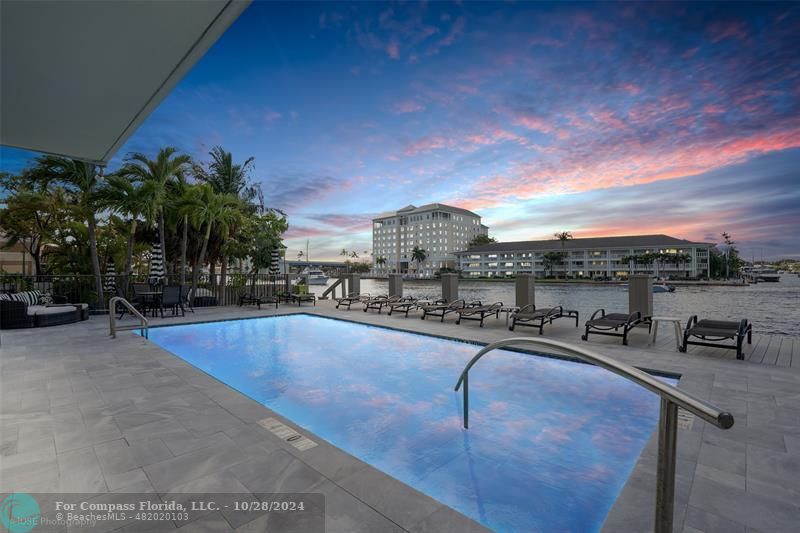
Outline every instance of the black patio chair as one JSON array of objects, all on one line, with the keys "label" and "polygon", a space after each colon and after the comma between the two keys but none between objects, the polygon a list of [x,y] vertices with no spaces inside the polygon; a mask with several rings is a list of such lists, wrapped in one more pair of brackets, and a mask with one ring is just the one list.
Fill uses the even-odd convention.
[{"label": "black patio chair", "polygon": [[[599,309],[594,312],[592,316],[585,324],[585,333],[580,338],[586,342],[590,333],[600,335],[621,337],[623,345],[628,345],[628,333],[635,327],[640,324],[647,323],[650,328],[652,325],[648,317],[643,317],[640,311],[628,314],[620,313],[612,313],[606,314],[604,309]],[[618,333],[620,328],[622,328],[622,333]]]},{"label": "black patio chair", "polygon": [[497,302],[489,305],[468,306],[464,308],[456,310],[458,317],[456,324],[460,324],[462,319],[465,320],[474,320],[480,322],[480,327],[483,327],[483,323],[486,316],[495,315],[497,319],[503,306],[503,302]]},{"label": "black patio chair", "polygon": [[578,326],[579,316],[578,311],[574,310],[564,310],[562,306],[557,306],[549,308],[536,308],[534,304],[530,304],[521,308],[511,315],[511,323],[509,327],[510,332],[514,330],[516,326],[525,326],[539,328],[539,334],[543,335],[543,328],[545,324],[552,324],[553,321],[559,318],[574,318],[576,327]]},{"label": "black patio chair", "polygon": [[[692,315],[687,323],[683,336],[683,341],[679,351],[686,353],[688,345],[694,345],[736,350],[736,360],[744,360],[744,355],[742,349],[746,337],[748,344],[752,344],[752,326],[747,319],[743,319],[738,322],[734,321],[721,321],[704,319],[698,321],[697,315]],[[721,341],[733,340],[736,344],[726,344]],[[701,341],[691,341],[692,336],[701,339]]]},{"label": "black patio chair", "polygon": [[164,318],[164,309],[167,308],[172,310],[173,316],[177,316],[179,308],[181,312],[181,316],[185,316],[185,310],[183,306],[183,300],[181,296],[181,285],[166,285],[163,289],[160,300],[160,309],[161,317]]}]

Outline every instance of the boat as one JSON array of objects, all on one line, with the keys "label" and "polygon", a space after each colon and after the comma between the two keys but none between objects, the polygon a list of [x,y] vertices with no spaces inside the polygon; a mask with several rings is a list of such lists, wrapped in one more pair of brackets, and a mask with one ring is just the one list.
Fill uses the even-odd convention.
[{"label": "boat", "polygon": [[673,292],[675,291],[675,287],[673,285],[665,284],[654,284],[653,287],[653,293],[665,293]]},{"label": "boat", "polygon": [[[670,293],[675,291],[675,286],[664,283],[659,284],[653,284],[652,289],[652,293]],[[627,283],[624,287],[625,292],[629,290]]]},{"label": "boat", "polygon": [[752,267],[746,267],[742,269],[742,274],[746,277],[756,282],[780,282],[780,274],[775,269],[763,266],[757,265]]},{"label": "boat", "polygon": [[301,277],[305,279],[306,283],[309,285],[326,285],[329,279],[322,270],[315,268],[306,267],[300,274]]}]

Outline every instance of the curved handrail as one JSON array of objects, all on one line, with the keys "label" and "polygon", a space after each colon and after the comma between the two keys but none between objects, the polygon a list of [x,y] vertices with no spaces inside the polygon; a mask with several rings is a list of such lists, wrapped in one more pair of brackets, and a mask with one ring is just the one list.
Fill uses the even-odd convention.
[{"label": "curved handrail", "polygon": [[[129,312],[140,320],[140,327],[142,331],[142,334],[146,339],[149,326],[149,322],[147,318],[142,315],[127,299],[119,296],[115,296],[110,299],[109,304],[109,317],[110,335],[112,338],[116,338],[116,332],[123,329],[117,327],[115,317],[116,304],[120,303],[126,307]],[[139,329],[137,328],[124,328],[127,329]]]},{"label": "curved handrail", "polygon": [[499,341],[486,346],[477,353],[467,364],[461,374],[454,390],[458,391],[472,366],[484,355],[496,349],[517,345],[533,345],[554,348],[561,352],[588,362],[617,374],[649,390],[722,429],[727,429],[733,426],[734,421],[733,414],[721,410],[707,402],[669,384],[662,382],[651,375],[631,366],[585,348],[554,340],[523,337],[516,337]]}]

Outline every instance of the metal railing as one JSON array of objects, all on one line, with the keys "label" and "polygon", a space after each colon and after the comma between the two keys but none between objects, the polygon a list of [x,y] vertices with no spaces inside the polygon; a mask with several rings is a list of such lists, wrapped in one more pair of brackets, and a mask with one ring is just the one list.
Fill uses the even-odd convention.
[{"label": "metal railing", "polygon": [[336,282],[332,285],[326,288],[326,289],[318,299],[327,299],[328,295],[332,293],[332,297],[336,299],[336,290],[340,285],[342,288],[342,297],[346,296],[345,291],[346,293],[345,284],[345,278],[338,278]]},{"label": "metal railing", "polygon": [[656,502],[654,532],[659,533],[672,532],[673,522],[678,406],[686,410],[721,429],[729,429],[735,423],[732,414],[721,410],[707,402],[664,382],[645,372],[585,348],[554,340],[518,337],[499,341],[482,348],[467,364],[461,374],[455,387],[456,392],[463,385],[463,423],[465,429],[469,427],[468,420],[468,379],[469,371],[481,357],[494,350],[507,347],[523,345],[531,345],[553,349],[562,354],[572,356],[605,369],[629,380],[660,396],[661,400],[659,422]]},{"label": "metal railing", "polygon": [[[116,295],[109,300],[109,316],[110,336],[115,339],[117,331],[124,331],[140,329],[142,337],[148,338],[149,324],[148,320],[129,302],[125,299]],[[134,317],[138,318],[140,322],[140,326],[130,326],[116,327],[116,308],[117,304],[123,305]]]},{"label": "metal railing", "polygon": [[[133,284],[148,283],[150,277],[146,274],[103,276],[103,285],[112,280],[114,289],[108,290],[104,289],[102,300],[97,296],[95,276],[82,274],[44,275],[0,274],[0,293],[10,293],[31,290],[38,290],[43,293],[61,296],[71,303],[88,303],[92,312],[105,312],[108,308],[98,302],[108,302],[109,297],[118,296],[131,300],[134,295]],[[192,307],[203,307],[237,305],[241,295],[270,296],[290,291],[292,275],[283,275],[228,273],[225,278],[218,274],[212,276],[206,272],[198,276],[197,291],[193,298]],[[160,285],[177,284],[183,285],[188,293],[191,282],[191,276],[168,275]]]}]

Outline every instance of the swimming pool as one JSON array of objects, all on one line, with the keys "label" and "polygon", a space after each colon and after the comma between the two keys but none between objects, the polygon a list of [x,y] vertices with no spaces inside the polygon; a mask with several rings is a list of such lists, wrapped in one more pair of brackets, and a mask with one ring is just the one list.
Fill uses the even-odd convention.
[{"label": "swimming pool", "polygon": [[482,359],[470,372],[470,430],[461,429],[461,395],[452,389],[464,365],[479,349],[477,345],[297,313],[287,316],[151,328],[149,340],[360,459],[497,531],[599,531],[658,420],[659,397],[619,377],[591,365],[500,350]]}]

